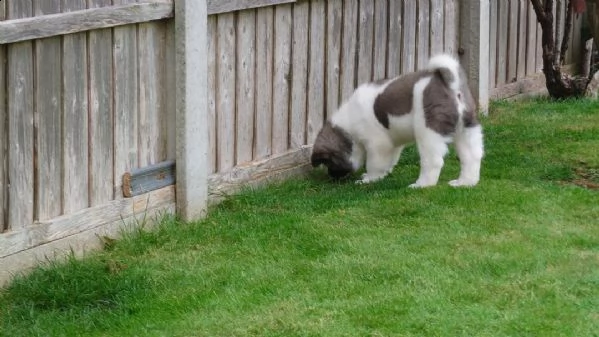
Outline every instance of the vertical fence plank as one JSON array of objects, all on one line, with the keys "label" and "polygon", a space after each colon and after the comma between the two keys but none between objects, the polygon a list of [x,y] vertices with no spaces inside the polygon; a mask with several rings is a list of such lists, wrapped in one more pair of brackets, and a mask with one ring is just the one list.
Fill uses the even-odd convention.
[{"label": "vertical fence plank", "polygon": [[292,22],[292,5],[280,5],[275,8],[274,53],[273,106],[272,150],[274,154],[282,153],[288,149],[290,101],[291,76]]},{"label": "vertical fence plank", "polygon": [[417,68],[420,69],[424,68],[428,63],[430,48],[430,5],[429,0],[418,0],[418,15],[417,50]]},{"label": "vertical fence plank", "polygon": [[431,35],[430,49],[431,55],[436,55],[442,52],[444,47],[443,42],[444,34],[443,36],[444,18],[444,7],[443,0],[431,0],[430,13],[430,37]]},{"label": "vertical fence plank", "polygon": [[256,23],[256,83],[255,87],[256,107],[256,111],[254,153],[254,159],[261,159],[269,156],[272,152],[272,146],[273,96],[273,82],[274,28],[273,23],[274,19],[273,12],[275,7],[265,7],[257,10]]},{"label": "vertical fence plank", "polygon": [[[66,215],[87,207],[89,200],[88,176],[88,83],[87,70],[88,66],[87,59],[87,40],[86,33],[69,34],[63,37],[63,134],[63,210]],[[85,0],[62,0],[63,12],[81,10],[87,8]]]},{"label": "vertical fence plank", "polygon": [[[89,31],[88,59],[89,63],[89,96],[90,102],[89,121],[90,173],[90,205],[95,206],[113,199],[113,183],[114,179],[113,164],[113,131],[112,68],[112,29],[107,29]],[[91,8],[111,5],[111,0],[89,0],[88,5]]]},{"label": "vertical fence plank", "polygon": [[581,52],[583,43],[581,34],[582,30],[582,23],[583,23],[581,14],[574,14],[571,42],[572,44],[569,48],[571,52],[570,61],[569,63],[581,65]]},{"label": "vertical fence plank", "polygon": [[310,2],[304,2],[295,3],[293,9],[293,24],[292,71],[291,115],[290,126],[290,148],[295,149],[306,143],[305,142],[306,130],[305,132],[307,99],[306,98],[307,86],[308,60],[308,36],[307,27],[309,27],[309,16]]},{"label": "vertical fence plank", "polygon": [[415,0],[404,0],[403,5],[403,23],[404,21],[403,30],[403,34],[402,57],[402,73],[413,72],[416,68],[416,38],[417,16],[417,8]]},{"label": "vertical fence plank", "polygon": [[[26,225],[32,224],[34,213],[34,129],[33,101],[34,91],[33,46],[31,41],[8,45],[7,72],[8,134],[9,152],[8,165],[8,179],[10,183],[8,193],[9,202],[8,213],[8,223],[11,229],[19,229]],[[12,3],[8,8],[7,17],[12,19],[32,16],[32,0],[20,0]]]},{"label": "vertical fence plank", "polygon": [[376,80],[382,79],[386,77],[387,50],[388,48],[388,36],[387,38],[389,17],[388,15],[387,0],[375,0],[374,5],[374,39],[373,64],[373,79]]},{"label": "vertical fence plank", "polygon": [[207,62],[208,98],[208,142],[209,140],[208,149],[207,164],[208,174],[216,173],[217,143],[216,109],[217,101],[216,93],[217,83],[217,16],[215,15],[210,15],[207,19],[207,39],[208,43],[207,56]]},{"label": "vertical fence plank", "polygon": [[[35,97],[36,105],[34,117],[37,123],[37,131],[35,148],[37,158],[36,179],[35,203],[36,207],[35,217],[39,220],[50,219],[62,213],[62,121],[62,105],[61,78],[62,74],[61,47],[60,36],[36,40],[35,46],[36,62]],[[54,1],[34,1],[34,12],[35,16],[59,13],[61,9],[60,2]]]},{"label": "vertical fence plank", "polygon": [[[139,85],[138,78],[138,59],[137,26],[130,25],[114,28],[113,54],[114,60],[114,142],[115,160],[114,165],[115,185],[115,196],[122,195],[121,188],[123,174],[139,166],[138,155],[138,122],[139,110],[138,89]],[[137,2],[135,0],[113,0],[115,5]]]},{"label": "vertical fence plank", "polygon": [[157,163],[166,159],[166,126],[164,113],[165,71],[165,23],[141,23],[139,27],[139,95],[139,143],[138,147],[139,157],[139,163],[141,167]]},{"label": "vertical fence plank", "polygon": [[526,53],[526,75],[528,76],[532,75],[536,73],[536,48],[537,44],[536,35],[536,30],[537,24],[536,15],[531,3],[527,0],[525,1],[528,3],[527,26]]},{"label": "vertical fence plank", "polygon": [[489,59],[489,88],[495,88],[497,84],[497,55],[498,37],[499,33],[498,28],[498,17],[499,13],[498,0],[490,0],[490,22],[489,51],[490,56]]},{"label": "vertical fence plank", "polygon": [[[164,82],[163,94],[165,102],[165,108],[163,112],[163,118],[166,119],[166,160],[176,160],[176,95],[173,95],[170,89],[176,87],[177,81],[175,67],[176,69],[176,40],[175,19],[170,19],[165,22],[165,38],[164,47],[165,51],[164,74],[165,78]],[[208,113],[207,125],[213,124],[213,116]],[[207,165],[211,162],[207,155]],[[210,131],[207,129],[210,137]],[[207,169],[210,171],[210,165]]]},{"label": "vertical fence plank", "polygon": [[255,40],[255,26],[256,22],[255,15],[255,10],[245,10],[238,13],[237,31],[236,36],[237,51],[236,70],[237,75],[236,84],[236,145],[236,164],[240,164],[251,161],[253,148],[253,140],[255,101],[255,55],[256,51]]},{"label": "vertical fence plank", "polygon": [[235,162],[235,64],[235,13],[226,13],[218,16],[217,21],[218,50],[217,81],[217,127],[218,133],[217,137],[218,171],[223,172],[233,167]]},{"label": "vertical fence plank", "polygon": [[458,42],[458,38],[459,4],[456,3],[456,0],[445,0],[444,17],[444,52],[452,55],[457,56]]},{"label": "vertical fence plank", "polygon": [[359,26],[358,55],[358,63],[357,67],[358,79],[358,85],[372,80],[373,58],[373,50],[374,46],[373,42],[374,26],[374,2],[372,0],[368,1],[360,1],[359,6]]},{"label": "vertical fence plank", "polygon": [[[8,229],[7,212],[8,201],[7,194],[8,184],[6,179],[7,177],[7,161],[8,153],[7,149],[8,139],[8,132],[6,123],[7,119],[6,100],[6,48],[4,45],[0,45],[0,233]],[[0,21],[5,20],[5,9],[6,1],[0,3]]]},{"label": "vertical fence plank", "polygon": [[308,89],[308,102],[307,106],[308,110],[307,129],[307,135],[306,144],[311,144],[316,138],[317,134],[322,127],[324,121],[325,101],[325,65],[326,17],[326,4],[325,0],[314,0],[311,2],[310,15],[310,52],[308,78],[309,76]]},{"label": "vertical fence plank", "polygon": [[499,1],[498,29],[498,37],[497,60],[497,84],[505,84],[507,80],[508,47],[509,19],[509,1]]},{"label": "vertical fence plank", "polygon": [[510,0],[509,9],[509,14],[508,51],[507,74],[507,82],[511,83],[517,81],[517,66],[518,58],[517,60],[518,52],[517,48],[518,44],[518,36],[519,38],[518,29],[519,14],[518,12],[519,8],[518,3],[519,0]]},{"label": "vertical fence plank", "polygon": [[342,37],[341,60],[340,78],[341,92],[340,100],[342,101],[347,99],[352,93],[355,88],[357,79],[356,68],[356,59],[358,31],[358,0],[345,0],[343,6],[343,32]]},{"label": "vertical fence plank", "polygon": [[399,75],[401,72],[401,45],[402,27],[401,2],[397,1],[390,1],[388,10],[389,16],[388,56],[387,63],[387,78],[392,78]]},{"label": "vertical fence plank", "polygon": [[329,0],[327,7],[327,32],[326,61],[327,66],[326,71],[326,92],[327,94],[325,116],[330,116],[337,108],[339,104],[340,86],[340,69],[342,26],[343,4],[341,0]]},{"label": "vertical fence plank", "polygon": [[527,13],[528,5],[527,7],[528,0],[518,0],[519,7],[518,38],[518,50],[517,63],[518,61],[517,70],[517,76],[518,80],[525,78],[526,74],[526,50],[527,28],[527,19],[528,11]]}]

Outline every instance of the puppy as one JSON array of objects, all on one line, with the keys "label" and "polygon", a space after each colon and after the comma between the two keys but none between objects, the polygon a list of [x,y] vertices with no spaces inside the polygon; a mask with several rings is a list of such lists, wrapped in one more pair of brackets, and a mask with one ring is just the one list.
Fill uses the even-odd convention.
[{"label": "puppy", "polygon": [[314,142],[311,162],[314,167],[324,164],[332,178],[342,178],[360,169],[365,163],[366,171],[356,183],[369,183],[381,179],[391,172],[406,145],[415,142],[420,156],[420,173],[418,179],[409,187],[424,187],[436,185],[448,150],[448,143],[454,142],[461,166],[459,177],[448,184],[452,186],[473,186],[478,183],[483,152],[483,140],[482,129],[477,116],[476,105],[468,86],[465,74],[457,60],[446,54],[431,58],[426,69],[400,76],[393,79],[360,85],[354,92],[325,123]]}]

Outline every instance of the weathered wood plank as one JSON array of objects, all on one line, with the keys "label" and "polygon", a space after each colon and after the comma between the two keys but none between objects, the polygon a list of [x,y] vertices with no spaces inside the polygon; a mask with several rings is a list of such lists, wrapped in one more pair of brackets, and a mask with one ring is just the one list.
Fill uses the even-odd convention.
[{"label": "weathered wood plank", "polygon": [[507,77],[508,55],[509,15],[509,1],[499,1],[498,29],[498,37],[497,60],[497,68],[496,72],[497,80],[497,84],[500,85],[504,84],[508,81]]},{"label": "weathered wood plank", "polygon": [[518,80],[522,79],[526,77],[526,48],[527,30],[528,22],[527,24],[528,12],[528,0],[518,0],[519,14],[519,20],[518,24],[519,28],[518,41],[517,72],[517,76]]},{"label": "weathered wood plank", "polygon": [[388,10],[389,16],[388,50],[387,67],[387,78],[392,78],[399,75],[401,71],[401,56],[402,18],[401,1],[390,1]]},{"label": "weathered wood plank", "polygon": [[418,16],[417,49],[417,68],[420,69],[424,68],[428,63],[430,52],[430,5],[429,0],[418,0]]},{"label": "weathered wood plank", "polygon": [[518,0],[510,0],[509,7],[509,21],[508,28],[509,26],[508,39],[508,49],[507,72],[507,82],[511,83],[517,80],[518,46],[518,36],[519,16],[518,9],[519,11]]},{"label": "weathered wood plank", "polygon": [[386,78],[387,53],[388,49],[388,36],[387,38],[389,17],[388,14],[388,4],[387,0],[374,0],[374,39],[373,62],[373,79],[377,80]]},{"label": "weathered wood plank", "polygon": [[240,10],[256,8],[269,6],[292,3],[298,0],[229,0],[225,1],[219,0],[207,0],[208,15],[217,14],[231,12]]},{"label": "weathered wood plank", "polygon": [[326,19],[326,5],[325,0],[312,0],[310,10],[310,52],[308,77],[307,130],[307,135],[306,144],[310,144],[314,141],[324,122],[325,110],[325,77]]},{"label": "weathered wood plank", "polygon": [[66,215],[43,221],[38,221],[33,224],[19,230],[12,231],[1,236],[0,245],[0,258],[12,255],[24,250],[94,229],[105,224],[128,218],[138,213],[174,202],[175,198],[175,189],[172,185],[164,188],[131,198],[114,200],[101,205],[82,210]]},{"label": "weathered wood plank", "polygon": [[372,81],[374,40],[373,38],[374,34],[374,1],[360,1],[359,7],[358,50],[358,60],[357,69],[358,85],[364,83]]},{"label": "weathered wood plank", "polygon": [[499,34],[498,27],[498,21],[499,9],[497,1],[494,0],[490,2],[490,26],[489,49],[489,55],[490,53],[489,62],[489,88],[494,89],[497,85],[497,63],[498,53],[497,55],[498,47],[498,38]]},{"label": "weathered wood plank", "polygon": [[[166,160],[176,160],[177,154],[176,131],[177,122],[176,111],[176,95],[172,94],[171,88],[176,88],[177,83],[176,72],[176,34],[175,20],[171,19],[164,22],[165,36],[164,46],[165,52],[165,78],[163,88],[163,92],[165,108],[163,112],[163,118],[166,122],[166,134],[165,138],[166,144]],[[213,124],[214,120],[209,118],[208,122]]]},{"label": "weathered wood plank", "polygon": [[138,28],[139,52],[139,143],[138,147],[139,157],[139,166],[142,167],[166,160],[167,143],[166,145],[165,94],[167,89],[164,85],[166,77],[165,50],[165,23],[141,23]]},{"label": "weathered wood plank", "polygon": [[[61,40],[57,37],[37,40],[35,44],[36,61],[35,82],[35,96],[36,106],[34,119],[37,123],[37,131],[35,149],[37,157],[37,166],[35,170],[36,180],[35,206],[36,206],[34,217],[41,220],[55,217],[62,213],[62,103],[61,81],[62,79]],[[52,1],[35,1],[34,6],[34,14],[39,16],[61,12],[60,2]]]},{"label": "weathered wood plank", "polygon": [[265,7],[257,10],[256,19],[256,71],[255,94],[256,106],[255,139],[253,152],[254,154],[253,159],[262,159],[272,154],[273,104],[273,66],[274,44],[274,7]]},{"label": "weathered wood plank", "polygon": [[527,28],[526,53],[526,75],[529,76],[534,74],[537,72],[536,65],[536,48],[537,44],[536,35],[536,28],[537,26],[536,15],[533,8],[531,3],[528,3]]},{"label": "weathered wood plank", "polygon": [[[113,199],[114,193],[113,149],[113,101],[112,91],[113,87],[112,68],[112,29],[102,29],[89,32],[88,58],[89,62],[89,97],[90,101],[89,122],[89,149],[90,206],[96,206]],[[110,6],[112,0],[89,0],[89,7]]]},{"label": "weathered wood plank", "polygon": [[[0,44],[4,44],[55,36],[131,24],[169,18],[173,16],[173,2],[151,2],[116,6],[97,8],[93,8],[64,13],[0,22]],[[97,0],[90,0],[90,7],[95,4]],[[21,0],[15,2],[15,6],[19,8]],[[31,1],[25,0],[25,4]]]},{"label": "weathered wood plank", "polygon": [[341,54],[340,77],[341,92],[340,97],[341,101],[346,100],[353,92],[356,86],[357,80],[357,76],[356,72],[357,68],[356,60],[358,32],[358,0],[345,0],[343,6],[343,29]]},{"label": "weathered wood plank", "polygon": [[274,56],[273,103],[272,146],[272,153],[277,154],[282,153],[288,149],[289,141],[289,125],[290,103],[290,97],[292,76],[291,72],[292,28],[292,5],[283,5],[275,7]]},{"label": "weathered wood plank", "polygon": [[325,117],[332,115],[339,105],[340,85],[340,73],[341,47],[343,12],[343,2],[340,0],[329,0],[327,6],[327,31],[326,61],[326,102]]},{"label": "weathered wood plank", "polygon": [[292,65],[291,111],[290,130],[290,148],[295,149],[305,144],[306,136],[307,90],[308,82],[308,53],[309,49],[308,40],[308,33],[306,27],[309,27],[309,2],[303,1],[294,4],[293,11],[293,28]]},{"label": "weathered wood plank", "polygon": [[207,27],[208,50],[207,48],[208,86],[208,154],[207,161],[208,175],[217,171],[217,127],[216,123],[217,117],[217,61],[217,41],[218,37],[217,24],[217,16],[208,16]]},{"label": "weathered wood plank", "polygon": [[233,167],[235,163],[235,74],[235,15],[231,13],[219,15],[217,19],[218,41],[217,88],[217,121],[218,139],[217,143],[218,163],[218,167],[217,171],[223,172]]},{"label": "weathered wood plank", "polygon": [[[87,45],[87,38],[85,33],[67,35],[63,36],[63,56],[62,60],[63,88],[63,169],[63,213],[69,214],[87,207],[89,202],[88,173],[88,108]],[[62,0],[63,11],[74,11],[86,8],[86,0]]]},{"label": "weathered wood plank", "polygon": [[[114,142],[115,160],[114,164],[115,184],[114,188],[116,197],[121,196],[122,175],[139,166],[138,153],[138,135],[139,97],[138,92],[139,88],[138,71],[138,35],[136,26],[115,27],[113,32],[114,82]],[[128,4],[136,0],[113,0],[115,5]]]},{"label": "weathered wood plank", "polygon": [[237,52],[236,71],[236,147],[236,164],[239,164],[251,161],[253,157],[254,124],[255,104],[255,76],[256,48],[255,44],[256,34],[256,19],[255,10],[246,10],[238,13],[238,17],[236,39]]},{"label": "weathered wood plank", "polygon": [[448,53],[452,55],[457,56],[458,46],[458,30],[459,22],[458,24],[459,12],[459,3],[455,0],[445,0],[444,17],[444,52]]},{"label": "weathered wood plank", "polygon": [[[10,182],[8,190],[8,223],[11,230],[17,230],[32,223],[34,216],[34,118],[33,110],[34,84],[34,72],[33,47],[31,41],[8,45],[7,66],[8,140],[9,157],[8,164],[8,178]],[[10,19],[29,16],[33,15],[32,0],[19,0],[8,7],[7,17]]]},{"label": "weathered wood plank", "polygon": [[[7,215],[8,209],[8,199],[7,192],[8,188],[7,173],[8,143],[7,117],[6,94],[6,48],[4,45],[0,45],[0,233],[9,228],[8,227]],[[6,2],[0,2],[0,21],[5,20],[5,8]]]},{"label": "weathered wood plank", "polygon": [[404,8],[403,17],[404,27],[402,50],[402,73],[406,73],[414,71],[416,68],[416,38],[417,16],[417,8],[415,0],[404,0],[403,4]]},{"label": "weathered wood plank", "polygon": [[444,48],[443,42],[444,36],[443,28],[444,26],[444,7],[443,0],[431,0],[430,11],[430,34],[431,38],[430,43],[430,49],[431,55],[436,55],[442,53]]},{"label": "weathered wood plank", "polygon": [[176,181],[176,176],[175,161],[166,161],[141,168],[134,169],[129,172],[126,172],[122,177],[122,195],[125,197],[131,197],[136,196],[160,189],[167,186],[174,185]]}]

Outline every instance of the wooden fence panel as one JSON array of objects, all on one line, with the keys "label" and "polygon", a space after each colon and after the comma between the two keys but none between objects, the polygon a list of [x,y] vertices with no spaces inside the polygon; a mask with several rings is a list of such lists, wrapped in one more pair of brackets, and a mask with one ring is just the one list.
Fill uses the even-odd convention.
[{"label": "wooden fence panel", "polygon": [[[63,74],[63,153],[64,180],[63,193],[63,212],[68,215],[89,206],[88,171],[88,79],[87,38],[85,32],[63,36],[63,64],[62,68]],[[86,0],[62,0],[63,12],[87,9]],[[130,128],[126,132],[132,132]]]},{"label": "wooden fence panel", "polygon": [[289,134],[290,98],[292,78],[291,58],[292,44],[292,5],[282,5],[275,8],[275,15],[274,24],[276,28],[274,32],[274,63],[273,96],[272,139],[272,149],[273,153],[282,153],[288,149],[290,139]]},{"label": "wooden fence panel", "polygon": [[518,63],[517,55],[518,57],[517,47],[519,35],[518,34],[518,23],[519,19],[518,10],[518,0],[510,0],[509,5],[508,43],[508,47],[507,52],[508,52],[507,63],[507,76],[506,78],[508,83],[516,82],[517,78],[517,61]]},{"label": "wooden fence panel", "polygon": [[403,30],[402,57],[402,73],[411,72],[416,69],[416,45],[417,9],[416,2],[413,0],[403,0],[403,23],[404,21]]},{"label": "wooden fence panel", "polygon": [[217,46],[218,44],[218,53],[217,102],[217,121],[218,139],[217,143],[218,163],[218,171],[225,171],[233,167],[235,162],[235,71],[235,15],[231,13],[219,15],[217,23],[218,37]]},{"label": "wooden fence panel", "polygon": [[373,52],[374,44],[373,40],[374,32],[374,1],[359,1],[359,19],[358,54],[358,63],[357,67],[358,81],[358,85],[372,80]]},{"label": "wooden fence panel", "polygon": [[526,77],[526,65],[527,61],[526,52],[526,45],[528,29],[528,25],[527,21],[528,15],[528,0],[519,0],[518,3],[519,20],[518,21],[518,35],[517,70],[516,75],[518,79],[522,79]]},{"label": "wooden fence panel", "polygon": [[305,131],[307,99],[307,88],[308,58],[309,46],[308,42],[309,30],[309,16],[310,2],[299,2],[294,5],[293,10],[293,27],[292,68],[291,117],[290,124],[290,148],[297,148],[305,144],[306,130]]},{"label": "wooden fence panel", "polygon": [[444,49],[443,41],[444,35],[443,28],[444,30],[444,7],[443,0],[431,0],[430,13],[430,51],[431,55],[436,55],[441,53]]},{"label": "wooden fence panel", "polygon": [[[537,72],[536,63],[537,42],[536,27],[537,27],[536,16],[533,6],[529,2],[528,7],[528,13],[527,17],[528,21],[527,30],[526,53],[527,53],[526,60],[526,75],[528,76],[532,75]],[[492,85],[491,88],[493,88],[496,86]]]},{"label": "wooden fence panel", "polygon": [[500,85],[507,83],[507,74],[508,52],[509,21],[509,1],[499,1],[498,26],[498,36],[497,59],[497,84]]},{"label": "wooden fence panel", "polygon": [[325,86],[325,58],[326,24],[325,20],[326,10],[326,4],[324,0],[312,0],[310,8],[310,33],[309,48],[310,54],[308,72],[308,84],[307,123],[306,130],[307,128],[306,143],[304,145],[313,143],[324,122],[325,99],[326,95]]},{"label": "wooden fence panel", "polygon": [[402,10],[400,1],[390,1],[388,10],[389,16],[388,50],[387,63],[387,77],[392,78],[401,74],[401,54],[402,32]]},{"label": "wooden fence panel", "polygon": [[[8,152],[7,148],[8,144],[7,116],[6,97],[6,64],[6,48],[4,45],[0,45],[0,233],[8,229],[7,212],[8,206],[7,187],[8,189],[7,174],[7,168]],[[0,2],[0,21],[5,20],[5,2]]]},{"label": "wooden fence panel", "polygon": [[428,63],[430,47],[430,4],[429,0],[418,0],[417,37],[417,69],[421,69],[425,67]]},{"label": "wooden fence panel", "polygon": [[356,58],[358,38],[358,0],[345,0],[343,6],[343,30],[341,56],[340,82],[341,90],[341,101],[347,99],[352,93],[356,86],[357,81],[356,66]]},{"label": "wooden fence panel", "polygon": [[498,2],[492,0],[490,3],[490,15],[489,32],[490,30],[489,43],[489,88],[495,88],[497,83],[497,62],[498,40],[498,15],[499,11],[498,6]]},{"label": "wooden fence panel", "polygon": [[444,25],[444,51],[452,55],[457,55],[459,38],[458,40],[459,22],[456,18],[460,18],[459,9],[459,3],[455,0],[445,0]]},{"label": "wooden fence panel", "polygon": [[339,104],[340,88],[340,71],[342,34],[343,12],[343,0],[330,0],[327,4],[327,33],[326,59],[326,101],[325,118],[333,113],[337,108]]},{"label": "wooden fence panel", "polygon": [[207,18],[207,35],[208,45],[207,49],[208,87],[208,114],[209,118],[208,123],[208,135],[209,145],[207,163],[209,175],[217,171],[217,123],[217,67],[218,63],[217,58],[217,16],[214,15]]},{"label": "wooden fence panel", "polygon": [[373,80],[378,80],[386,78],[387,48],[388,50],[388,21],[389,23],[388,2],[385,0],[375,0],[374,5],[374,47],[372,64],[373,62]]},{"label": "wooden fence panel", "polygon": [[252,160],[255,104],[255,66],[256,59],[255,33],[255,10],[246,10],[238,13],[237,23],[236,42],[238,50],[236,57],[236,71],[237,77],[235,81],[237,86],[236,101],[236,164],[240,164],[248,162]]},{"label": "wooden fence panel", "polygon": [[[7,72],[8,134],[9,149],[8,178],[10,182],[8,190],[9,204],[8,224],[12,230],[16,230],[32,223],[34,219],[34,117],[33,113],[34,75],[33,43],[29,41],[8,45]],[[28,17],[33,14],[32,0],[20,0],[8,6],[8,19]]]},{"label": "wooden fence panel", "polygon": [[256,112],[255,129],[254,127],[255,138],[253,151],[254,155],[253,159],[263,159],[272,154],[273,104],[273,78],[274,36],[274,7],[265,7],[257,10],[256,21],[256,81],[255,88]]}]

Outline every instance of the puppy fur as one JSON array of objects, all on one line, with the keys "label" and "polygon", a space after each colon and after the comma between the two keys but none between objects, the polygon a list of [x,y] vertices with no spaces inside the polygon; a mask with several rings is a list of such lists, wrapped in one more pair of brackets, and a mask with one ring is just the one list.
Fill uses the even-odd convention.
[{"label": "puppy fur", "polygon": [[381,179],[391,172],[406,145],[416,143],[420,157],[420,176],[410,187],[424,187],[436,185],[448,150],[447,144],[453,142],[460,161],[461,169],[458,178],[449,182],[450,186],[473,186],[478,183],[483,152],[483,134],[476,112],[476,105],[469,89],[464,71],[455,59],[447,55],[439,55],[430,59],[427,68],[416,72],[402,75],[393,79],[360,85],[353,93],[326,122],[316,138],[311,159],[313,166],[326,165],[331,178],[340,178],[358,170],[365,164],[367,170],[356,183],[369,183]]}]

